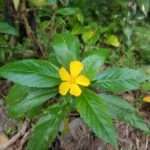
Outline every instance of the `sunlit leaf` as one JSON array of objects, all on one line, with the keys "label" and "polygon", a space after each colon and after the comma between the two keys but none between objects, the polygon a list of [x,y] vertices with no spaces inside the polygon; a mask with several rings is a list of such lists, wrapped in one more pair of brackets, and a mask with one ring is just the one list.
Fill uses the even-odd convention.
[{"label": "sunlit leaf", "polygon": [[109,36],[108,36],[106,40],[106,44],[116,47],[120,47],[120,43],[119,38],[115,35],[111,35]]}]

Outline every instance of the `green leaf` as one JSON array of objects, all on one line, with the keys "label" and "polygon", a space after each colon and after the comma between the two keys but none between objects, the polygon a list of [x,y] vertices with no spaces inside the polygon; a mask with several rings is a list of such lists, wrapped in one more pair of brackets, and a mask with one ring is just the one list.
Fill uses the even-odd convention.
[{"label": "green leaf", "polygon": [[90,30],[85,30],[83,33],[82,37],[85,43],[88,43],[89,40],[95,37],[96,33],[95,31],[91,29],[92,30],[88,29]]},{"label": "green leaf", "polygon": [[56,4],[58,0],[48,0],[48,4],[52,4],[50,5],[55,4]]},{"label": "green leaf", "polygon": [[147,91],[147,92],[150,91],[150,81],[145,82],[144,84],[142,84],[141,88],[144,92]]},{"label": "green leaf", "polygon": [[147,62],[148,65],[150,62],[150,54],[149,56],[150,52],[150,44],[149,46],[150,40],[150,35],[149,37],[150,33],[150,26],[146,24],[142,26],[138,26],[134,27],[134,43],[133,43],[135,47],[135,49],[140,50],[137,52],[139,52],[145,62]]},{"label": "green leaf", "polygon": [[18,102],[26,96],[27,96],[28,92],[29,92],[29,88],[27,87],[16,84],[15,85],[11,87],[9,91],[7,96],[6,97],[6,101],[8,105],[12,106]]},{"label": "green leaf", "polygon": [[136,111],[133,106],[128,103],[127,101],[122,99],[122,98],[115,96],[103,94],[99,94],[100,98],[104,100],[107,104],[109,108],[109,112],[111,116],[115,119],[118,119],[122,121],[124,121],[128,123],[134,127],[144,131],[147,133],[150,133],[150,130],[147,125],[141,117],[139,116],[138,115]]},{"label": "green leaf", "polygon": [[18,34],[17,30],[12,26],[10,25],[6,22],[0,22],[0,33],[8,34],[12,35],[17,36]]},{"label": "green leaf", "polygon": [[134,127],[141,130],[145,132],[145,133],[150,135],[150,126],[146,124],[143,118],[139,116],[135,113],[131,113],[133,114],[126,114],[122,120],[128,123]]},{"label": "green leaf", "polygon": [[[57,135],[57,133],[59,129],[61,123],[66,115],[68,111],[67,107],[69,107],[66,105],[54,104],[58,106],[56,106],[54,111],[54,113],[52,108],[51,111],[40,119],[34,128],[31,137],[27,146],[27,150],[34,150],[32,149],[39,150],[46,150],[48,149],[48,145],[51,144]],[[57,108],[57,112],[56,110]]]},{"label": "green leaf", "polygon": [[101,65],[103,65],[106,58],[106,55],[103,53],[106,53],[106,50],[101,48],[99,49],[98,49],[89,54],[88,56],[84,58],[82,62],[83,62],[84,66],[84,71],[83,71],[87,77],[91,79],[91,80],[95,80],[95,78],[100,69]]},{"label": "green leaf", "polygon": [[30,0],[31,3],[35,6],[39,8],[43,7],[48,5],[48,0]]},{"label": "green leaf", "polygon": [[82,24],[84,23],[84,16],[82,12],[80,11],[76,13],[76,17],[78,21]]},{"label": "green leaf", "polygon": [[94,22],[91,23],[83,28],[82,31],[82,38],[85,43],[89,45],[91,44],[91,45],[95,44],[98,40],[100,35],[100,29],[98,24]]},{"label": "green leaf", "polygon": [[76,35],[81,34],[81,36],[83,40],[87,45],[91,45],[95,44],[98,40],[101,32],[100,28],[98,24],[94,22],[90,23],[90,24],[86,26],[78,25],[80,24],[75,24],[72,30],[72,33]]},{"label": "green leaf", "polygon": [[[10,116],[14,117],[23,116],[22,114],[20,115],[18,115],[18,113],[11,112],[11,108],[13,108],[13,106],[19,105],[17,104],[22,102],[21,101],[25,99],[28,96],[29,92],[33,89],[31,89],[28,87],[23,86],[16,84],[15,85],[11,87],[6,98],[7,109],[9,113]],[[26,113],[26,117],[28,117],[32,118],[38,114],[39,114],[41,110],[41,106],[37,107],[35,107],[31,109],[31,110]]]},{"label": "green leaf", "polygon": [[58,75],[58,71],[56,67],[52,64],[47,61],[41,60],[36,60],[32,59],[34,60],[23,60],[10,63],[9,63],[4,66],[0,68],[0,76],[19,84],[30,87],[37,87],[39,88],[52,87],[56,86],[59,82]]},{"label": "green leaf", "polygon": [[77,38],[71,34],[69,33],[63,33],[61,34],[56,34],[56,35],[53,40],[52,45],[54,49],[56,56],[57,59],[60,64],[63,65],[68,66],[68,65],[70,61],[78,59],[80,51],[80,44]]},{"label": "green leaf", "polygon": [[77,24],[74,25],[71,33],[74,35],[80,35],[83,31],[83,26],[77,23]]},{"label": "green leaf", "polygon": [[124,92],[126,91],[138,89],[141,83],[145,80],[145,76],[143,72],[138,70],[135,70],[127,68],[111,68],[98,75],[96,79],[97,80],[95,84],[96,87],[104,89],[108,91],[117,92]]},{"label": "green leaf", "polygon": [[65,16],[76,15],[74,14],[78,13],[79,9],[77,8],[69,7],[65,7],[67,8],[62,8],[58,10],[57,11],[56,13],[60,15]]},{"label": "green leaf", "polygon": [[150,9],[150,1],[148,0],[137,0],[137,2],[140,8],[143,12],[145,15],[146,17]]},{"label": "green leaf", "polygon": [[116,47],[120,47],[120,42],[117,36],[115,35],[111,35],[109,36],[108,36],[106,40],[106,44]]},{"label": "green leaf", "polygon": [[126,113],[131,113],[135,112],[135,108],[130,105],[127,101],[120,98],[120,97],[109,95],[103,94],[98,95],[100,96],[100,98],[104,100],[108,105],[110,113],[113,117],[114,118],[118,117],[116,116],[119,115],[121,116],[124,115],[126,111]]},{"label": "green leaf", "polygon": [[103,100],[93,92],[87,89],[85,90],[84,90],[82,95],[79,97],[77,97],[77,102],[76,100],[77,105],[77,109],[83,119],[87,124],[93,131],[97,136],[103,139],[107,142],[112,144],[115,145],[117,144],[117,137],[116,132],[112,124],[112,120],[109,114],[106,106]]},{"label": "green leaf", "polygon": [[[8,108],[9,114],[14,117],[18,118],[21,117],[26,116],[26,113],[28,113],[33,110],[39,106],[41,106],[44,102],[48,101],[48,100],[56,95],[57,91],[56,89],[37,89],[33,88],[33,89],[30,88],[26,94],[27,95],[22,95],[22,98],[21,96],[18,98],[16,99],[20,99],[18,101],[12,104],[9,103]],[[9,101],[15,101],[13,100],[16,96],[16,94],[14,96],[11,92],[11,97],[9,93],[9,96],[6,98],[8,99],[9,97]],[[19,89],[18,92],[20,92]],[[16,91],[14,92],[16,93]]]}]

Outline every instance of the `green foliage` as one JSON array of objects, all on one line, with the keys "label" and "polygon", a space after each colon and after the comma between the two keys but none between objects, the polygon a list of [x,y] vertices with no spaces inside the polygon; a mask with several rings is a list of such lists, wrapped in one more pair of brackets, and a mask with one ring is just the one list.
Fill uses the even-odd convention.
[{"label": "green foliage", "polygon": [[54,40],[53,38],[53,43],[52,43],[56,57],[58,61],[61,65],[67,66],[68,64],[71,60],[75,60],[79,57],[80,49],[80,45],[78,39],[69,33],[62,33],[64,34],[59,34],[55,35]]},{"label": "green foliage", "polygon": [[49,113],[40,118],[40,119],[35,126],[32,133],[31,138],[29,144],[28,142],[27,150],[34,150],[32,149],[41,150],[48,149],[48,144],[51,144],[57,135],[57,133],[59,129],[61,123],[65,117],[67,112],[68,112],[68,109],[66,103],[65,105],[60,104],[56,106],[54,110],[55,110],[54,112],[52,108],[50,112],[49,110]]},{"label": "green foliage", "polygon": [[40,8],[44,6],[48,5],[48,0],[29,0],[31,3],[32,4],[37,7]]},{"label": "green foliage", "polygon": [[99,38],[101,31],[101,30],[97,23],[93,22],[85,26],[81,25],[78,24],[73,27],[72,33],[76,35],[81,35],[82,39],[84,42],[85,43],[88,45],[92,45],[96,43],[99,39]]},{"label": "green foliage", "polygon": [[59,0],[48,0],[48,4],[54,4]]},{"label": "green foliage", "polygon": [[0,22],[0,33],[9,34],[10,35],[17,36],[18,35],[18,31],[12,26],[10,25],[6,22]]},{"label": "green foliage", "polygon": [[9,63],[1,68],[0,69],[0,76],[4,77],[19,84],[31,87],[39,87],[37,88],[44,87],[53,87],[57,85],[59,81],[58,76],[57,67],[47,61],[39,60],[23,60],[21,61]]},{"label": "green foliage", "polygon": [[[48,100],[56,95],[56,89],[32,89],[28,88],[28,89],[24,87],[20,86],[14,86],[10,92],[9,93],[7,97],[7,101],[9,114],[13,117],[21,117],[26,115],[24,114],[33,113],[32,111],[34,111],[37,107],[41,105]],[[13,104],[13,108],[12,106]],[[17,93],[18,92],[20,93]]]},{"label": "green foliage", "polygon": [[107,142],[112,144],[115,145],[117,144],[117,138],[115,130],[112,124],[112,121],[110,115],[108,114],[108,110],[103,100],[99,97],[93,92],[89,90],[84,90],[83,94],[78,98],[77,99],[77,109],[83,119],[87,124],[94,132],[98,137],[102,138]]},{"label": "green foliage", "polygon": [[144,25],[146,26],[138,26],[134,28],[134,37],[135,35],[134,43],[140,54],[144,61],[149,63],[150,61],[150,54],[149,56],[150,52],[150,45],[149,47],[150,40],[150,36],[149,38],[150,32],[150,26],[148,25]]},{"label": "green foliage", "polygon": [[123,92],[131,90],[134,90],[139,88],[141,82],[142,83],[146,79],[144,74],[140,71],[127,68],[112,68],[105,71],[97,76],[95,85],[98,87],[108,91],[115,92]]},{"label": "green foliage", "polygon": [[113,96],[113,95],[99,94],[100,98],[106,102],[108,107],[109,107],[109,112],[110,114],[114,119],[118,119],[124,121],[128,123],[134,127],[142,130],[146,132],[146,133],[150,133],[150,130],[148,126],[141,117],[138,116],[136,111],[134,107],[125,100],[120,98],[121,97]]},{"label": "green foliage", "polygon": [[57,14],[64,16],[67,16],[74,15],[79,11],[78,8],[73,8],[69,7],[71,8],[67,7],[66,8],[62,8],[57,11]]},{"label": "green foliage", "polygon": [[118,37],[114,35],[109,35],[106,40],[106,44],[116,47],[120,47],[120,43]]},{"label": "green foliage", "polygon": [[144,83],[141,88],[142,88],[143,91],[150,91],[150,81],[148,81]]},{"label": "green foliage", "polygon": [[92,80],[95,80],[96,76],[99,71],[100,67],[103,65],[108,53],[109,52],[105,49],[100,48],[100,49],[95,50],[91,52],[88,52],[88,56],[83,59],[83,61],[82,61],[85,66],[84,73],[88,77]]},{"label": "green foliage", "polygon": [[29,88],[27,87],[16,84],[15,85],[10,88],[12,89],[10,89],[8,94],[6,98],[7,104],[10,105],[10,106],[15,104],[21,100],[25,97],[26,97],[29,91]]},{"label": "green foliage", "polygon": [[150,9],[150,1],[148,0],[137,0],[137,3],[144,14],[147,16]]},{"label": "green foliage", "polygon": [[[107,92],[118,93],[139,89],[141,87],[144,92],[149,92],[149,76],[148,69],[143,70],[148,74],[148,78],[140,69],[131,69],[134,68],[145,67],[145,63],[149,67],[149,27],[148,13],[149,13],[149,0],[138,0],[129,5],[127,0],[75,0],[64,1],[58,0],[29,0],[30,10],[36,13],[35,19],[36,21],[35,30],[32,31],[35,35],[35,39],[25,34],[22,38],[22,31],[16,29],[20,29],[20,25],[25,24],[22,18],[17,18],[10,23],[17,26],[13,27],[6,22],[0,21],[0,63],[4,63],[0,69],[0,77],[7,79],[16,84],[11,87],[6,98],[7,109],[10,115],[16,119],[29,118],[34,120],[33,128],[30,139],[27,145],[27,150],[47,150],[49,144],[50,146],[57,136],[60,126],[64,119],[68,118],[71,111],[77,110],[80,116],[95,135],[102,139],[107,143],[117,146],[117,136],[112,119],[124,121],[134,127],[143,131],[148,134],[150,134],[149,126],[139,114],[134,107],[126,101],[121,98],[114,95],[107,95]],[[62,65],[68,69],[69,63],[74,60],[80,60],[84,65],[84,70],[81,72],[90,79],[90,87],[82,88],[82,94],[78,97],[74,97],[69,95],[65,96],[61,96],[58,91],[61,81],[58,72]],[[44,55],[37,59],[37,53],[39,44]],[[16,12],[20,14],[19,0],[15,1]],[[10,18],[4,18],[4,16],[0,16],[0,19],[10,20]],[[33,22],[28,17],[29,25],[32,25]],[[106,91],[106,93],[98,93],[103,91]],[[0,1],[0,6],[4,3]],[[37,45],[34,44],[37,40]]]}]

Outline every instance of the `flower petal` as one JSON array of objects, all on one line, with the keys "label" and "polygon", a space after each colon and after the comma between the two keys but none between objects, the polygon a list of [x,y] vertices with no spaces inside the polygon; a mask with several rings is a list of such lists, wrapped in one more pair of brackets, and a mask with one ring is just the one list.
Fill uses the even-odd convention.
[{"label": "flower petal", "polygon": [[82,75],[81,75],[77,77],[76,82],[78,84],[84,86],[89,86],[90,82],[90,81],[86,76]]},{"label": "flower petal", "polygon": [[59,86],[59,93],[62,95],[66,95],[70,88],[70,83],[68,82],[62,82]]},{"label": "flower petal", "polygon": [[150,103],[150,96],[145,96],[143,99],[144,102],[146,102]]},{"label": "flower petal", "polygon": [[75,84],[73,84],[72,86],[71,84],[70,94],[76,96],[80,96],[81,94],[81,90],[79,86]]},{"label": "flower petal", "polygon": [[59,75],[61,79],[61,80],[65,81],[69,81],[70,80],[70,76],[68,71],[63,67],[62,66],[59,70]]},{"label": "flower petal", "polygon": [[84,65],[79,61],[72,61],[70,64],[70,70],[71,76],[75,77],[79,75],[83,69]]}]

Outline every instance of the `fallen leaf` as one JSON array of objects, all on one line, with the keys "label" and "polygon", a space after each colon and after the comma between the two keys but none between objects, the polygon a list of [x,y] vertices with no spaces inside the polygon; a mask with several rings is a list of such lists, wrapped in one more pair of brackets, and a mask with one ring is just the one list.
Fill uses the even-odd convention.
[{"label": "fallen leaf", "polygon": [[8,142],[8,138],[4,133],[0,133],[0,145],[2,145]]}]

